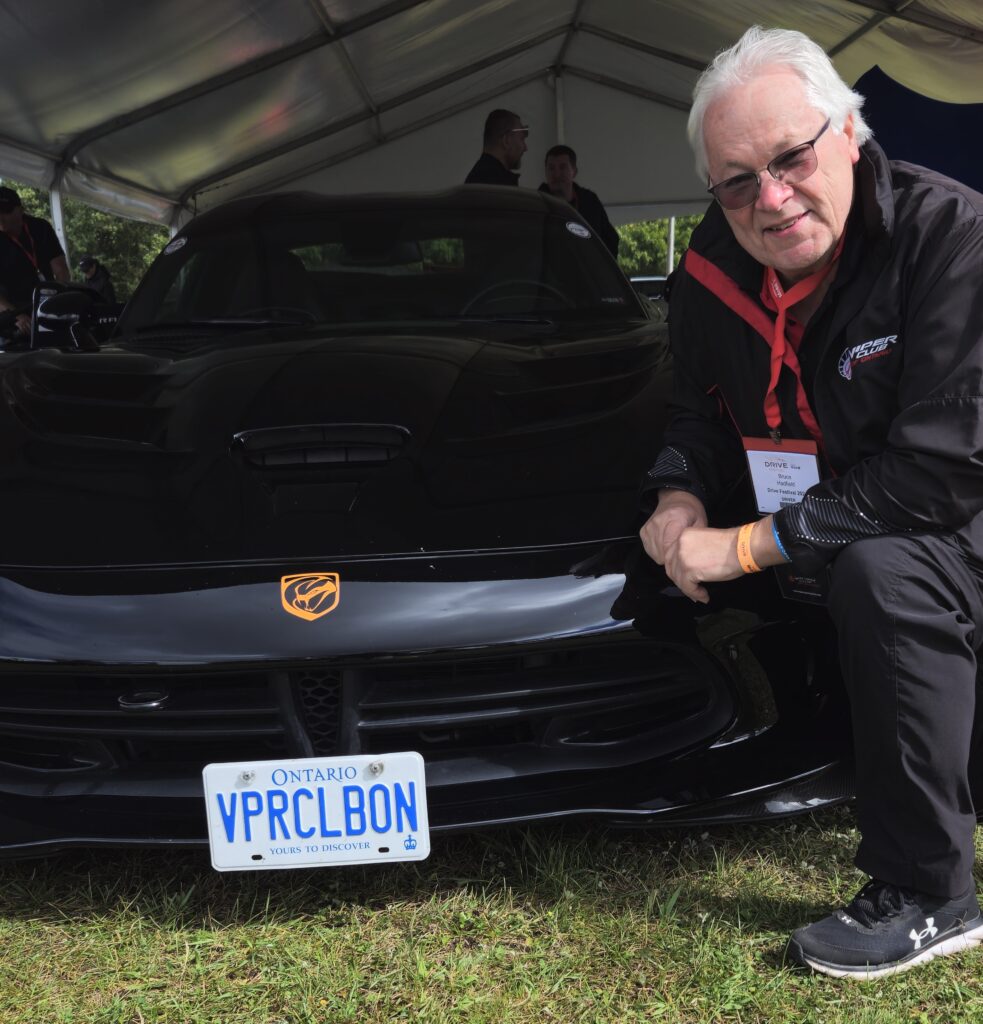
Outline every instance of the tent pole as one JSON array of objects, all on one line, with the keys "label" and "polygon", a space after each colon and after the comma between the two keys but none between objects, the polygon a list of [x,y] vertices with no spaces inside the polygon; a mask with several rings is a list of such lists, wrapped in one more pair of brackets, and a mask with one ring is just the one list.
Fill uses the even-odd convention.
[{"label": "tent pole", "polygon": [[564,81],[562,73],[557,72],[554,77],[555,113],[555,126],[556,142],[562,145],[565,141],[565,119],[564,96]]},{"label": "tent pole", "polygon": [[63,210],[61,191],[59,185],[55,185],[49,192],[53,228],[65,254],[67,263],[71,267],[71,262],[67,238],[64,227]]}]

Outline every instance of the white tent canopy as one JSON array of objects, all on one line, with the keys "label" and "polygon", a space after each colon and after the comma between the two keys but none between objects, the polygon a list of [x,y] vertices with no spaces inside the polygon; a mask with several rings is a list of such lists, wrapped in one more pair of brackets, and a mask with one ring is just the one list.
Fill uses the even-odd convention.
[{"label": "white tent canopy", "polygon": [[460,182],[479,153],[484,116],[497,105],[516,110],[531,129],[521,184],[538,186],[544,151],[560,140],[578,150],[581,181],[598,191],[616,222],[702,210],[705,187],[696,179],[685,138],[685,118],[698,70],[753,23],[802,29],[828,50],[845,80],[852,83],[875,64],[904,86],[933,98],[959,103],[983,102],[983,5],[976,0],[312,0],[46,0],[42,4],[23,1],[0,7],[4,84],[0,99],[0,175],[41,186],[123,215],[174,224],[191,212],[246,193],[297,188],[331,192],[438,189]]}]

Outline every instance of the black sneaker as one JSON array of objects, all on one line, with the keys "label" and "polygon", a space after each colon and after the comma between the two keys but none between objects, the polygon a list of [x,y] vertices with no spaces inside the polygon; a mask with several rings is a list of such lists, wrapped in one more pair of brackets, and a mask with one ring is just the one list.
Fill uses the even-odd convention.
[{"label": "black sneaker", "polygon": [[867,883],[846,907],[819,921],[793,932],[785,955],[792,961],[831,976],[866,980],[898,973],[938,956],[951,954],[979,945],[983,940],[983,920],[973,888],[963,897],[951,900],[918,893],[876,880]]}]

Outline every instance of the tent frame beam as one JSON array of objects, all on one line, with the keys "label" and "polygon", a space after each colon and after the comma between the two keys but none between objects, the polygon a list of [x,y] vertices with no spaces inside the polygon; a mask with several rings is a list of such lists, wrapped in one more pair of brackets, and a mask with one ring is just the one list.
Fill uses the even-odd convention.
[{"label": "tent frame beam", "polygon": [[916,9],[912,10],[908,3],[893,3],[888,0],[843,0],[843,2],[883,15],[889,19],[896,19],[932,29],[941,33],[972,41],[976,43],[983,43],[983,32],[939,16]]},{"label": "tent frame beam", "polygon": [[557,67],[562,68],[565,62],[567,53],[577,33],[581,27],[581,15],[586,0],[576,0],[567,28],[563,41],[554,63]]},{"label": "tent frame beam", "polygon": [[63,150],[59,162],[69,164],[79,152],[103,137],[146,120],[156,115],[254,76],[321,48],[335,44],[346,37],[429,2],[431,0],[391,0],[382,7],[337,26],[333,31],[326,25],[325,30],[306,37],[295,43],[246,62],[210,78],[96,125],[78,136]]},{"label": "tent frame beam", "polygon": [[845,50],[855,42],[875,29],[892,16],[896,17],[906,8],[916,1],[914,0],[903,0],[895,5],[895,11],[893,15],[877,14],[867,20],[862,26],[835,45],[827,51],[828,56],[832,58]]},{"label": "tent frame beam", "polygon": [[[336,24],[321,0],[304,0],[322,29],[297,41],[95,125],[66,144],[60,153],[36,153],[52,166],[51,188],[59,191],[66,174],[74,170],[170,205],[177,215],[197,195],[252,169],[260,168],[312,144],[374,120],[373,139],[345,151],[354,156],[491,99],[516,87],[515,81],[401,127],[385,131],[382,115],[521,55],[560,35],[562,40],[552,65],[516,81],[528,82],[544,74],[552,76],[557,137],[564,136],[564,79],[567,74],[683,112],[690,104],[614,77],[567,63],[569,51],[581,32],[621,47],[698,72],[705,68],[705,62],[678,52],[662,49],[583,20],[586,0],[571,0],[569,17],[564,23],[490,56],[427,81],[385,101],[377,102],[343,40],[435,0],[387,0],[371,11]],[[100,139],[326,47],[333,47],[339,64],[361,98],[362,108],[308,133],[215,170],[185,186],[176,200],[113,174],[89,171],[75,160],[80,153]],[[983,31],[924,10],[912,0],[835,0],[839,4],[869,12],[864,23],[828,50],[833,57],[888,21],[906,23],[977,44],[983,44]],[[341,153],[318,163],[318,168],[330,167],[341,161]],[[26,153],[35,151],[10,139],[6,144]],[[271,177],[281,180],[286,176],[270,167]]]},{"label": "tent frame beam", "polygon": [[497,86],[481,94],[394,130],[384,140],[370,140],[328,158],[321,160],[285,177],[269,179],[264,183],[263,190],[275,190],[289,181],[325,170],[377,148],[382,145],[431,126],[475,107],[486,103],[507,92],[543,78],[543,70],[537,69],[536,71],[509,82],[505,87]]},{"label": "tent frame beam", "polygon": [[[384,140],[371,140],[281,177],[268,179],[263,182],[262,190],[275,190],[287,182],[308,176],[330,168],[404,136],[433,125],[488,102],[510,91],[544,78],[544,71],[539,70],[464,101],[452,107],[440,111],[390,132]],[[686,112],[690,105],[608,76],[602,76],[588,70],[568,65],[563,69],[565,74],[600,84],[606,87]],[[553,75],[557,69],[547,69],[545,76]]]},{"label": "tent frame beam", "polygon": [[373,113],[376,123],[376,133],[380,138],[383,134],[378,108],[363,78],[357,69],[339,32],[328,13],[324,9],[320,0],[307,0],[314,14],[324,25],[326,29],[336,42],[336,52],[346,72],[362,99],[366,107]]},{"label": "tent frame beam", "polygon": [[[505,62],[561,34],[564,38],[551,73],[557,77],[558,100],[562,105],[562,75],[568,71],[575,76],[679,110],[688,111],[689,104],[613,78],[578,68],[569,68],[562,63],[577,32],[585,32],[625,47],[701,72],[707,64],[693,58],[645,44],[579,20],[586,0],[577,0],[568,23],[543,33],[506,50],[427,82],[387,101],[375,104],[365,92],[366,109],[330,123],[319,129],[216,171],[188,185],[177,200],[179,206],[186,206],[198,194],[223,181],[374,118],[377,122],[376,139],[379,145],[404,133],[382,132],[380,120],[381,115],[446,86],[454,84],[478,72]],[[557,135],[565,134],[562,113],[557,113]],[[365,151],[358,145],[358,152]]]},{"label": "tent frame beam", "polygon": [[[330,123],[321,128],[220,170],[189,185],[178,199],[179,206],[187,204],[194,195],[226,179],[358,125],[447,86],[452,85],[478,72],[506,62],[566,32],[567,26],[559,26],[484,59],[456,69],[388,100],[378,103],[375,110],[365,110]],[[398,136],[394,131],[380,135],[379,143]],[[543,71],[538,69],[534,77],[542,76]],[[499,93],[508,89],[500,88]]]},{"label": "tent frame beam", "polygon": [[565,74],[583,79],[623,93],[629,94],[678,111],[688,113],[691,107],[690,103],[624,81],[614,77],[573,66],[567,66],[564,70]]},{"label": "tent frame beam", "polygon": [[708,62],[691,58],[673,51],[665,50],[622,35],[599,26],[584,22],[579,25],[580,31],[606,40],[622,47],[640,52],[650,56],[700,72],[706,68]]}]

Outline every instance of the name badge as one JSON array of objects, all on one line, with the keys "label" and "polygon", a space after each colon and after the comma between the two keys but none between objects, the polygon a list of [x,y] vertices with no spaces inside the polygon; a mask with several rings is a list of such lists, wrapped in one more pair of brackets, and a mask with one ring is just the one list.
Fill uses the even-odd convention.
[{"label": "name badge", "polygon": [[773,513],[785,506],[801,502],[806,491],[820,481],[817,444],[812,441],[782,439],[779,443],[769,438],[746,438],[742,438],[747,457],[758,510],[761,514]]}]

